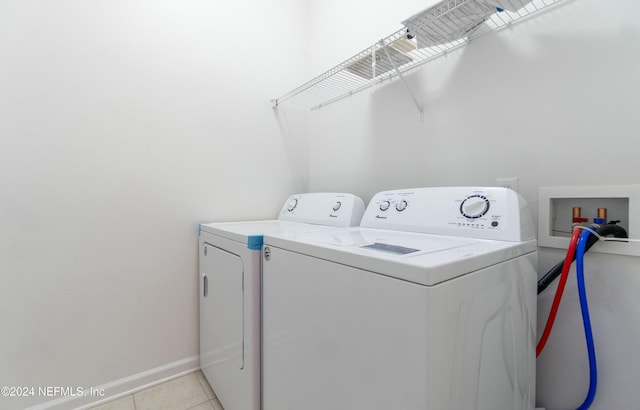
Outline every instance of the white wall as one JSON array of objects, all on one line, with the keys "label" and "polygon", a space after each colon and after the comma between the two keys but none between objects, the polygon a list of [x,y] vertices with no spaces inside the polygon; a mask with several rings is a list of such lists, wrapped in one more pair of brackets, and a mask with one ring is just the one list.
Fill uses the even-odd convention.
[{"label": "white wall", "polygon": [[[294,0],[228,2],[196,0],[58,0],[5,0],[0,3],[0,273],[0,386],[77,386],[87,388],[115,382],[108,394],[197,367],[198,343],[197,279],[197,235],[199,222],[274,217],[286,196],[306,185],[304,172],[294,173],[291,142],[283,138],[269,100],[306,74],[306,60],[296,57],[305,52],[306,5]],[[13,400],[0,397],[0,408],[22,408],[55,399],[37,396]],[[134,376],[150,371],[144,379]]]},{"label": "white wall", "polygon": [[[637,23],[640,5],[633,0],[613,0],[604,5],[598,0],[573,0],[497,33],[488,34],[406,76],[426,113],[423,122],[399,80],[355,95],[313,112],[309,115],[310,190],[350,190],[367,200],[377,191],[401,187],[447,185],[494,185],[498,177],[520,177],[519,188],[537,216],[537,194],[539,186],[640,184],[637,168],[639,148],[637,112],[640,105],[640,27]],[[640,302],[637,296],[640,283],[637,258],[590,254],[585,265],[600,369],[599,387],[593,409],[636,408],[636,370],[640,365],[640,357],[634,353],[640,342]],[[381,1],[351,1],[346,9],[340,0],[313,2],[320,12],[314,15],[312,72],[321,73],[402,27],[398,22],[431,5],[412,1],[397,7]],[[580,316],[575,297],[575,285],[571,285],[546,351],[538,362],[538,403],[551,409],[576,408],[583,400],[587,389],[586,356]],[[540,249],[540,273],[544,273],[563,256],[558,250]],[[539,321],[542,328],[554,292],[551,288],[540,297]],[[360,17],[360,12],[379,16],[373,21]],[[382,18],[396,24],[392,27],[376,24]]]}]

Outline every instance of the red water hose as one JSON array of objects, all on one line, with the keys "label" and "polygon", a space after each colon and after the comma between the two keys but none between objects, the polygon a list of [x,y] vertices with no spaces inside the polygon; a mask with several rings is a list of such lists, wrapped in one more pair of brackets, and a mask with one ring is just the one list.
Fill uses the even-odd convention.
[{"label": "red water hose", "polygon": [[544,348],[552,329],[555,319],[562,297],[565,286],[567,281],[570,268],[575,256],[576,246],[581,233],[581,228],[574,228],[563,266],[561,274],[552,305],[543,333],[536,347],[536,357],[538,357]]}]

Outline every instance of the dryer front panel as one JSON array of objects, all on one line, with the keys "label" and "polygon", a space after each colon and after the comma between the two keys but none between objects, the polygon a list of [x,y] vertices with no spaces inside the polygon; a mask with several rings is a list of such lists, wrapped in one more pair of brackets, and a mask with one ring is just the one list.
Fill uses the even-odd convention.
[{"label": "dryer front panel", "polygon": [[200,365],[215,391],[223,402],[225,395],[233,394],[240,384],[241,372],[244,366],[244,288],[243,284],[244,270],[242,260],[239,256],[205,242],[201,249],[200,280]]}]

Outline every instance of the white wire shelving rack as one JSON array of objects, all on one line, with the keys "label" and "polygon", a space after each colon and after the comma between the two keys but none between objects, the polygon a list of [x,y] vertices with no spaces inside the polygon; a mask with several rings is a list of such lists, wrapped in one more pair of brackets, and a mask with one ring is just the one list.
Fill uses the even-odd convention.
[{"label": "white wire shelving rack", "polygon": [[436,5],[417,14],[402,22],[403,28],[381,40],[340,64],[276,99],[272,100],[274,108],[285,101],[311,109],[317,109],[352,95],[379,83],[397,76],[402,80],[421,115],[422,108],[402,77],[404,73],[466,44],[471,40],[489,32],[495,31],[509,26],[514,22],[531,16],[563,0],[444,0]]}]

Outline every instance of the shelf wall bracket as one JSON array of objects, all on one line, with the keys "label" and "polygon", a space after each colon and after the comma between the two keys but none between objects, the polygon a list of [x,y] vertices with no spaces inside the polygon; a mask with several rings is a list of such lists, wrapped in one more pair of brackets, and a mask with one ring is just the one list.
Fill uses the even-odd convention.
[{"label": "shelf wall bracket", "polygon": [[[420,115],[420,119],[423,120],[424,118],[424,111],[421,105],[416,98],[401,72],[389,54],[383,40],[380,40],[379,44],[385,53],[387,58],[393,67],[396,73],[401,80],[410,96]],[[372,58],[373,61],[376,58]]]}]

